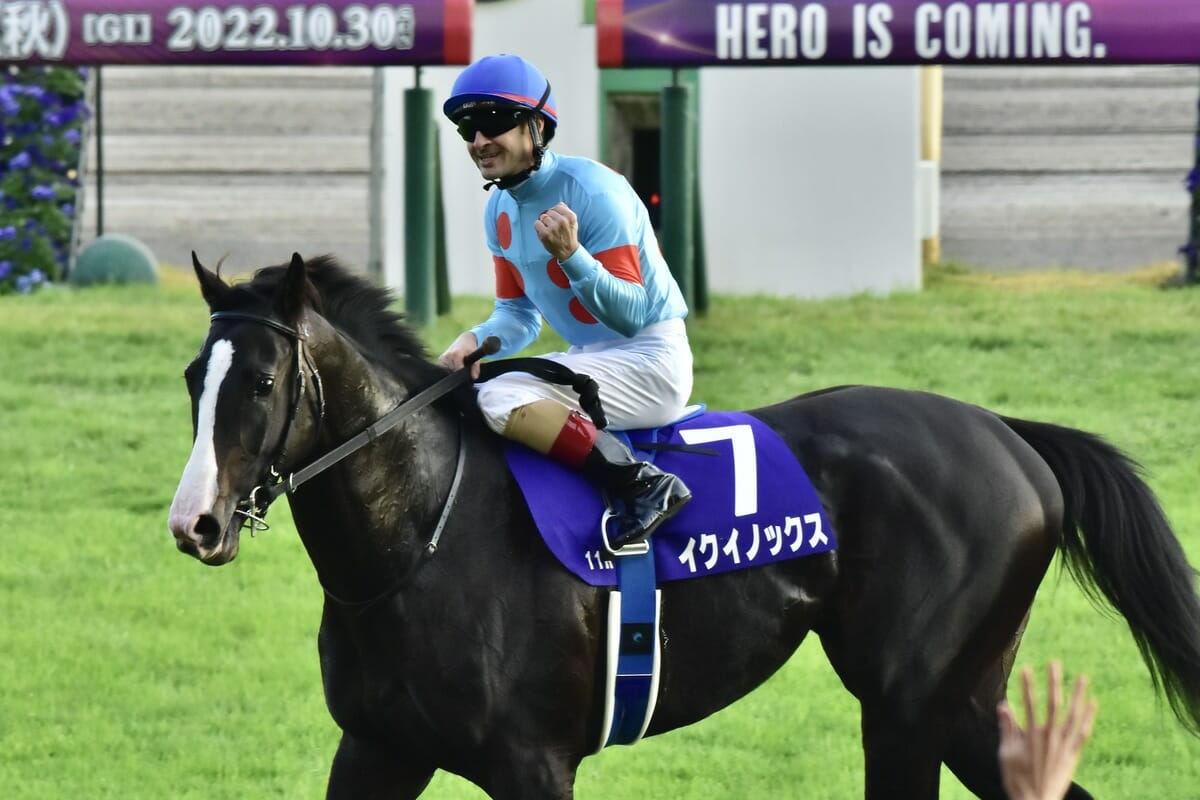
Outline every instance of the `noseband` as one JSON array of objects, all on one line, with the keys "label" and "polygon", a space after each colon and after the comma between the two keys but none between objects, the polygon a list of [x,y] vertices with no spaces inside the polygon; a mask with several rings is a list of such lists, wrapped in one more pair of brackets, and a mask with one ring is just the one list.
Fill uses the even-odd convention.
[{"label": "noseband", "polygon": [[290,434],[305,392],[304,367],[311,373],[316,393],[316,426],[318,438],[325,414],[325,404],[322,380],[307,345],[307,334],[266,316],[242,312],[223,311],[211,313],[210,321],[231,320],[248,321],[263,325],[283,334],[293,342],[296,358],[296,378],[293,398],[275,454],[248,498],[239,502],[236,513],[244,517],[244,524],[249,524],[251,534],[269,529],[265,516],[269,504],[279,494],[272,490],[282,483],[282,470],[287,451]]}]

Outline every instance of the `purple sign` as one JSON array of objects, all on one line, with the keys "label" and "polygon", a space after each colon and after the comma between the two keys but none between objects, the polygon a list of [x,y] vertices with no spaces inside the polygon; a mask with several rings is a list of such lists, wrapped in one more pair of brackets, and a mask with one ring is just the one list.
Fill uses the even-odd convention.
[{"label": "purple sign", "polygon": [[437,0],[290,2],[286,0],[163,2],[156,0],[0,0],[0,63],[97,65],[108,64],[416,65],[465,64],[470,62],[472,0]]},{"label": "purple sign", "polygon": [[1200,0],[891,0],[852,2],[848,0],[744,2],[700,0],[597,0],[598,63],[602,67],[665,66],[740,66],[914,64],[1154,64],[1200,63]]}]

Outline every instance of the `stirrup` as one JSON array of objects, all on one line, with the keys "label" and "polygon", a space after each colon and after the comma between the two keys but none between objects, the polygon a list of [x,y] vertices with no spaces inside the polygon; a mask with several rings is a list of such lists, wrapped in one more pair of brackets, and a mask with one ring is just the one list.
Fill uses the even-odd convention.
[{"label": "stirrup", "polygon": [[620,557],[645,554],[649,552],[650,546],[649,536],[637,542],[633,542],[617,549],[613,548],[608,532],[608,521],[615,516],[606,505],[601,521],[601,530],[602,538],[606,551],[614,557]]}]

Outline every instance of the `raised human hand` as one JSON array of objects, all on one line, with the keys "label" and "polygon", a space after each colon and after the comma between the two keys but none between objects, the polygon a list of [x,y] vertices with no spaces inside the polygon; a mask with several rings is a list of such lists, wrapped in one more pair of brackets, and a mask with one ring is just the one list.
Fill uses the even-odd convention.
[{"label": "raised human hand", "polygon": [[1034,706],[1032,670],[1025,666],[1021,672],[1023,699],[1027,728],[1021,729],[1007,701],[1000,703],[998,709],[1000,735],[999,760],[1003,783],[1010,800],[1060,800],[1069,788],[1084,745],[1091,733],[1097,708],[1096,700],[1086,698],[1087,678],[1081,675],[1076,680],[1072,697],[1062,717],[1062,669],[1060,661],[1052,661],[1049,668],[1048,685],[1049,697],[1045,724],[1038,724]]}]

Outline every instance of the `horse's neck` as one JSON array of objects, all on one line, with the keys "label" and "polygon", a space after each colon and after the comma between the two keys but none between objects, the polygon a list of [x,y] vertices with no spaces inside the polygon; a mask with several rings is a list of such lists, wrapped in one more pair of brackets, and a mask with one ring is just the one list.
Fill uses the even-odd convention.
[{"label": "horse's neck", "polygon": [[[439,412],[427,408],[317,477],[293,494],[291,503],[297,528],[326,590],[335,596],[358,601],[395,580],[415,563],[439,512],[453,473],[459,431]],[[325,392],[325,418],[314,458],[355,435],[395,407],[409,392],[401,382],[364,358],[340,336],[313,347]]]}]

